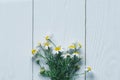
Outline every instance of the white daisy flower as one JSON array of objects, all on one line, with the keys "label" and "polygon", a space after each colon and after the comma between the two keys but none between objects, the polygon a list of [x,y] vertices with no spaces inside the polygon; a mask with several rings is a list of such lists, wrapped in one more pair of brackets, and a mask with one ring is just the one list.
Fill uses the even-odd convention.
[{"label": "white daisy flower", "polygon": [[45,39],[48,40],[50,39],[50,36],[46,35],[48,36],[45,36]]},{"label": "white daisy flower", "polygon": [[51,39],[53,35],[51,34],[45,36],[45,40],[50,40]]},{"label": "white daisy flower", "polygon": [[88,72],[92,71],[92,70],[91,66],[87,66],[85,71]]},{"label": "white daisy flower", "polygon": [[48,49],[48,47],[52,47],[51,46],[49,42],[45,42],[44,45],[45,49]]},{"label": "white daisy flower", "polygon": [[34,56],[37,52],[37,50],[36,49],[32,49],[32,53]]},{"label": "white daisy flower", "polygon": [[41,42],[38,42],[37,47],[41,46]]},{"label": "white daisy flower", "polygon": [[80,53],[78,52],[74,52],[72,55],[72,57],[77,56],[78,58]]},{"label": "white daisy flower", "polygon": [[71,49],[75,49],[76,48],[75,44],[70,45],[68,48]]},{"label": "white daisy flower", "polygon": [[71,56],[68,52],[67,54],[63,54],[62,56],[63,58],[67,58],[68,56],[71,57]]},{"label": "white daisy flower", "polygon": [[58,46],[54,48],[54,49],[55,52],[53,53],[58,54],[60,52],[62,52],[64,50],[60,47],[62,46]]}]

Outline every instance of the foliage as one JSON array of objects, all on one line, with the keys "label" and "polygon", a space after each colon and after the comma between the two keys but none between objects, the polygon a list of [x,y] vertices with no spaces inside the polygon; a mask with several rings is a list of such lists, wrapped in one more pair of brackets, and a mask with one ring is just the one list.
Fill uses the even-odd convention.
[{"label": "foliage", "polygon": [[[36,61],[36,62],[40,67],[40,74],[44,76],[48,77],[52,80],[72,80],[72,79],[76,74],[76,73],[80,68],[82,64],[80,63],[82,63],[82,59],[80,54],[80,50],[82,46],[81,45],[80,43],[74,43],[68,47],[69,49],[65,51],[61,46],[56,46],[56,45],[52,40],[50,37],[51,36],[47,36],[45,37],[46,41],[44,44],[39,43],[39,46],[38,44],[37,49],[33,49],[32,52],[32,54],[35,56],[33,56]],[[41,58],[43,58],[46,64],[49,68],[47,69],[46,70],[44,66],[41,66],[42,60],[41,62]]]}]

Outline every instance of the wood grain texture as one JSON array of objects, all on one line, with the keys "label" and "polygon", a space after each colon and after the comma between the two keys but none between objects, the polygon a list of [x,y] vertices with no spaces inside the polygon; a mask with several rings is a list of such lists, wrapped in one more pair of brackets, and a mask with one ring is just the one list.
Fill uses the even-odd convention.
[{"label": "wood grain texture", "polygon": [[93,67],[93,74],[88,74],[87,79],[88,80],[120,80],[120,75],[119,77],[120,69],[120,63],[119,65],[120,57],[120,35],[120,8],[120,0],[88,0],[87,3],[87,65],[89,65]]},{"label": "wood grain texture", "polygon": [[[84,39],[85,35],[84,20],[84,4],[84,0],[35,0],[35,18],[34,35],[34,48],[37,44],[38,41],[42,42],[46,41],[44,39],[45,35],[49,34],[53,34],[54,41],[59,45],[60,45],[67,48],[67,46],[71,43],[78,41],[80,41],[81,42],[83,46],[82,51],[83,57],[84,55]],[[47,78],[43,78],[45,77],[40,76],[39,71],[39,66],[35,64],[33,64],[33,79],[36,80],[50,80]],[[79,79],[84,80],[84,76],[78,76],[77,79]]]},{"label": "wood grain texture", "polygon": [[31,3],[30,1],[16,0],[18,1],[12,0],[0,0],[0,80],[30,80],[33,78],[31,77],[32,73],[31,69],[32,69],[31,59],[30,54],[31,56],[31,46],[32,46],[31,42],[32,38],[31,33],[32,35],[31,21]]}]

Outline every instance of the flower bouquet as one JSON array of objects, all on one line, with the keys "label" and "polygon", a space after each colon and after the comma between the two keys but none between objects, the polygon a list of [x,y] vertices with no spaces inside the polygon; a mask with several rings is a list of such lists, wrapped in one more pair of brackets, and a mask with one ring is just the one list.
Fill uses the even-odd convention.
[{"label": "flower bouquet", "polygon": [[[46,41],[44,44],[39,43],[39,46],[38,44],[37,49],[33,49],[32,52],[33,56],[36,61],[36,62],[40,67],[40,74],[44,76],[48,77],[52,80],[72,80],[75,75],[76,77],[76,72],[81,68],[82,64],[81,65],[82,61],[82,58],[80,54],[80,50],[82,46],[81,45],[80,43],[74,43],[68,47],[68,50],[64,51],[62,47],[61,46],[57,46],[52,40],[50,36],[47,36],[45,37]],[[41,66],[41,58],[46,62],[44,63],[48,66],[47,70],[44,66]],[[91,71],[91,68],[89,67],[88,66],[86,71],[88,72]]]}]

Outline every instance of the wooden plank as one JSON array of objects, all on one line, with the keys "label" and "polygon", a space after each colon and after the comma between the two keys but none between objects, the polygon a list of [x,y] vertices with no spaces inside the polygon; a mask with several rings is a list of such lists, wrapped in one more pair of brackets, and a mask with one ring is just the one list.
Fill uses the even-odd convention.
[{"label": "wooden plank", "polygon": [[25,1],[21,0],[21,1],[0,0],[0,80],[31,80],[32,78],[32,66],[31,62],[32,62],[30,57],[31,55],[32,38],[31,33],[32,35],[31,21],[31,1]]},{"label": "wooden plank", "polygon": [[[35,19],[34,36],[34,43],[35,47],[39,41],[42,42],[44,42],[44,36],[49,34],[53,34],[55,42],[62,45],[62,46],[67,48],[67,46],[71,43],[75,42],[76,41],[80,41],[83,45],[82,52],[84,57],[84,38],[85,34],[84,19],[84,0],[35,0]],[[50,80],[47,78],[43,78],[45,77],[40,76],[39,71],[39,66],[35,64],[33,64],[33,79],[36,80]],[[84,76],[80,77],[79,75],[78,79],[80,79],[84,80]]]},{"label": "wooden plank", "polygon": [[119,71],[120,73],[120,63],[119,65],[120,57],[120,53],[119,55],[120,49],[120,35],[119,37],[120,31],[120,22],[119,24],[120,18],[120,8],[119,10],[120,4],[120,0],[88,0],[87,3],[87,65],[89,65],[93,67],[93,74],[86,76],[88,77],[87,80],[120,80]]}]

